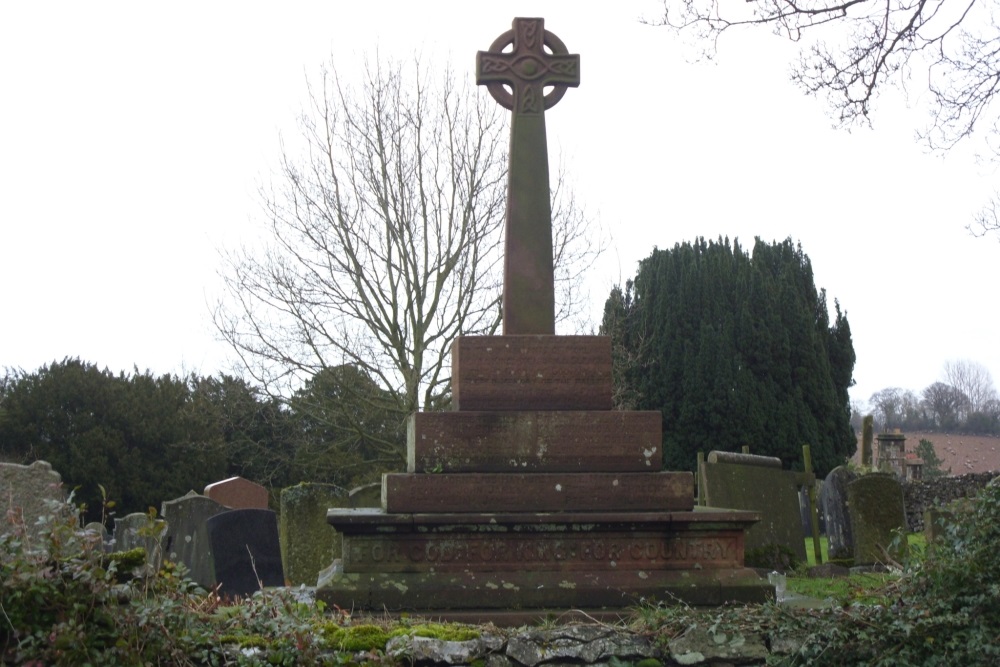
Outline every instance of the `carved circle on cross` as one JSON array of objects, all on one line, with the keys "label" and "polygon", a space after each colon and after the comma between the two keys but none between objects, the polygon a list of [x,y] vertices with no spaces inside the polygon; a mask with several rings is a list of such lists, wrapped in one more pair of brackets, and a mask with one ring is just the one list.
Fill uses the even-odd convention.
[{"label": "carved circle on cross", "polygon": [[[499,81],[485,84],[490,94],[500,105],[509,110],[514,110],[514,96]],[[549,48],[553,55],[568,55],[568,50],[562,40],[548,30],[544,30],[543,44]],[[544,109],[549,109],[561,100],[565,94],[568,86],[564,84],[553,84],[551,91],[543,96]],[[506,47],[513,45],[515,38],[515,31],[511,29],[500,35],[490,46],[489,53],[502,53]],[[530,66],[530,62],[537,62],[529,55],[524,61]],[[528,72],[521,72],[525,78],[531,78]]]}]

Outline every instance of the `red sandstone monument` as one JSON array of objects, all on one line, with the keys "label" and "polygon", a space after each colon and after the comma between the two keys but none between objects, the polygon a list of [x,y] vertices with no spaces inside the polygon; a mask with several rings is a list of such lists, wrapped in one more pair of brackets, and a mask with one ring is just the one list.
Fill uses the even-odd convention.
[{"label": "red sandstone monument", "polygon": [[383,476],[382,509],[329,509],[327,521],[343,535],[343,558],[317,592],[319,598],[346,609],[420,613],[457,618],[497,618],[508,612],[529,617],[568,610],[611,611],[654,599],[704,605],[765,600],[774,590],[744,565],[744,531],[759,518],[755,513],[695,508],[693,473],[662,471],[661,413],[612,410],[611,342],[606,336],[554,336],[553,259],[544,112],[579,82],[580,61],[537,19],[519,18],[477,58],[477,78],[512,115],[506,230],[503,336],[459,337],[452,349],[453,411],[415,413],[408,423],[408,472]]}]

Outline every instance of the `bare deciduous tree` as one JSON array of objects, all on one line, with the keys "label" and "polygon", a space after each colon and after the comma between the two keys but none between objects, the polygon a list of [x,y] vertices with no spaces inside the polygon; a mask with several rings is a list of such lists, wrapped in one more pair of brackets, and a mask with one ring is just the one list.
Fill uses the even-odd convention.
[{"label": "bare deciduous tree", "polygon": [[966,409],[968,413],[982,412],[991,401],[997,399],[997,394],[990,371],[981,364],[967,360],[946,362],[943,369],[946,382],[961,392],[967,399]]},{"label": "bare deciduous tree", "polygon": [[[500,323],[502,248],[508,141],[506,113],[482,92],[456,81],[449,71],[436,80],[416,61],[408,64],[379,62],[365,67],[363,83],[351,87],[334,69],[324,72],[320,89],[310,87],[309,106],[300,118],[302,155],[286,148],[274,183],[260,192],[267,223],[265,249],[244,249],[226,254],[222,273],[226,294],[214,310],[214,326],[238,354],[247,372],[271,394],[289,397],[322,370],[351,365],[385,390],[356,392],[359,404],[403,418],[413,411],[441,404],[450,390],[450,347],[456,336],[495,334]],[[588,234],[587,219],[560,177],[553,209],[557,289],[564,296],[604,248]],[[582,304],[563,299],[559,313],[564,318],[578,314]],[[351,398],[351,384],[368,385],[359,381],[337,388],[342,401]]]},{"label": "bare deciduous tree", "polygon": [[[1000,157],[1000,109],[995,105],[1000,88],[1000,25],[993,3],[978,3],[973,0],[749,0],[743,3],[726,0],[664,0],[664,17],[654,22],[695,37],[705,57],[714,56],[719,38],[728,31],[741,28],[764,28],[803,45],[791,78],[807,93],[824,97],[839,125],[868,123],[879,93],[888,85],[906,89],[911,82],[926,88],[931,120],[920,136],[934,150],[946,150],[981,131],[994,160]],[[980,234],[999,229],[990,205],[969,229]]]}]

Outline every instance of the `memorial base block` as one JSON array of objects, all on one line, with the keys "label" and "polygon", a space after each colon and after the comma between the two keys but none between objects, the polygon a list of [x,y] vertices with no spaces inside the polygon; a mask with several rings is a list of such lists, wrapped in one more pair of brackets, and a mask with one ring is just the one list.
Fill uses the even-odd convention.
[{"label": "memorial base block", "polygon": [[743,565],[745,528],[760,518],[754,513],[700,508],[681,512],[585,512],[486,514],[389,514],[376,510],[329,510],[328,520],[343,536],[343,558],[317,591],[318,598],[346,609],[398,612],[478,612],[556,608],[619,609],[651,601],[679,601],[695,605],[762,602],[773,597],[773,588]]}]

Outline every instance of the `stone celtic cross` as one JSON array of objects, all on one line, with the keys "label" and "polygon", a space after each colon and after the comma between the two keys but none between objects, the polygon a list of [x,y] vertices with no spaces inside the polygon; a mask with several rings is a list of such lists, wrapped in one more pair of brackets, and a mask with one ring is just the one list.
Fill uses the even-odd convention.
[{"label": "stone celtic cross", "polygon": [[[557,103],[565,93],[567,86],[579,86],[579,55],[569,55],[563,41],[544,29],[543,18],[515,18],[513,27],[495,40],[488,51],[480,51],[477,56],[477,84],[486,86],[496,101],[512,112],[505,242],[503,314],[503,334],[553,334],[555,321],[553,251],[549,181],[544,111]],[[545,95],[545,87],[551,87],[551,91]]]}]

